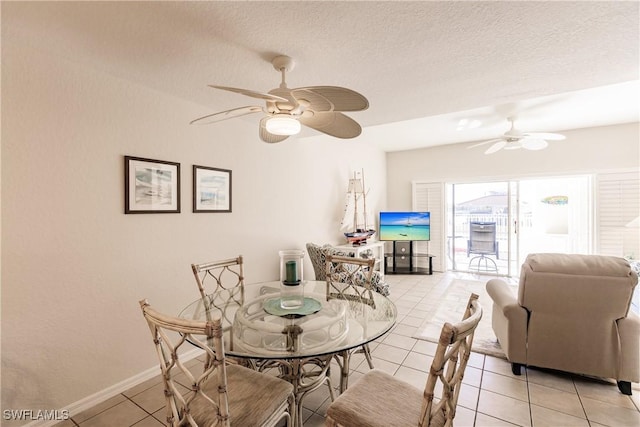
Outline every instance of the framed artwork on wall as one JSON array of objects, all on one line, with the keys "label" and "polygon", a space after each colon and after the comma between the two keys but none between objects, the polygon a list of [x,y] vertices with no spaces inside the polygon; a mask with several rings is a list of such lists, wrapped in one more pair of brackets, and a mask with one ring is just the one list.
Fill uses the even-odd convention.
[{"label": "framed artwork on wall", "polygon": [[125,214],[150,213],[180,213],[180,163],[126,156],[125,157]]},{"label": "framed artwork on wall", "polygon": [[193,165],[193,213],[214,212],[232,212],[232,170]]}]

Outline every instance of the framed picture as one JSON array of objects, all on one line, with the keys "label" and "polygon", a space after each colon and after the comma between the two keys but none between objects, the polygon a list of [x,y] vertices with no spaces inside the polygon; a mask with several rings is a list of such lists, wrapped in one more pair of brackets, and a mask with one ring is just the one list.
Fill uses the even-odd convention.
[{"label": "framed picture", "polygon": [[134,157],[125,155],[125,214],[148,213],[180,213],[180,164],[172,162]]},{"label": "framed picture", "polygon": [[206,212],[232,212],[232,170],[193,165],[193,212],[197,213]]}]

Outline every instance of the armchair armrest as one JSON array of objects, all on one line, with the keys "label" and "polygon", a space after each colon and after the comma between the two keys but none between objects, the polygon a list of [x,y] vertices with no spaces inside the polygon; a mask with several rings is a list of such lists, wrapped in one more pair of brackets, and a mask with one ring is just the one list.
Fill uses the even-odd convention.
[{"label": "armchair armrest", "polygon": [[486,290],[493,301],[492,318],[492,327],[497,338],[510,363],[525,364],[527,360],[526,355],[527,329],[528,313],[526,309],[518,304],[517,298],[511,291],[508,284],[502,280],[498,279],[490,279],[486,285]]},{"label": "armchair armrest", "polygon": [[519,311],[524,310],[526,315],[526,310],[518,304],[516,296],[511,291],[508,284],[502,280],[498,279],[490,279],[486,285],[486,289],[494,304],[499,306],[504,314],[508,316],[508,313],[516,313]]}]

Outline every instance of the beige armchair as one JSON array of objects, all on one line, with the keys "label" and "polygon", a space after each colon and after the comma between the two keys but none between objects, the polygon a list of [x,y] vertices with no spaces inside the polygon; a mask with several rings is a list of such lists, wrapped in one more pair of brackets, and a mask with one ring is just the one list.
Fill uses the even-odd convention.
[{"label": "beige armchair", "polygon": [[522,267],[517,298],[506,283],[499,279],[492,279],[485,285],[493,301],[492,326],[500,344],[512,366],[513,373],[519,376],[522,365],[526,365],[600,377],[616,379],[621,393],[631,395],[631,383],[640,381],[640,318],[629,310],[634,289],[638,282],[638,277],[626,260],[616,257],[592,255],[558,254],[529,254]]}]

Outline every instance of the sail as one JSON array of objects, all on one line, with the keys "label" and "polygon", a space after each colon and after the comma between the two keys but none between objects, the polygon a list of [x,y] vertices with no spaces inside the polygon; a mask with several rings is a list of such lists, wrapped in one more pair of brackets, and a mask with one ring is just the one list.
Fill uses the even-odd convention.
[{"label": "sail", "polygon": [[364,173],[363,170],[360,174],[354,173],[353,178],[349,179],[348,187],[345,198],[345,206],[340,228],[344,232],[354,232],[357,230],[368,230],[373,223],[371,213],[367,210],[366,197],[368,192],[365,188],[364,181]]},{"label": "sail", "polygon": [[352,202],[352,198],[348,192],[345,198],[345,204],[344,213],[341,221],[340,228],[341,231],[344,232],[354,231],[356,226],[354,223],[355,207],[355,203]]},{"label": "sail", "polygon": [[[371,215],[366,213],[363,211],[361,199],[364,196],[356,196],[355,201],[353,194],[348,193],[345,199],[345,207],[340,226],[340,230],[344,232],[350,232],[359,229],[365,229],[370,224],[372,224],[371,219]],[[359,205],[357,213],[356,210],[356,205]]]}]

